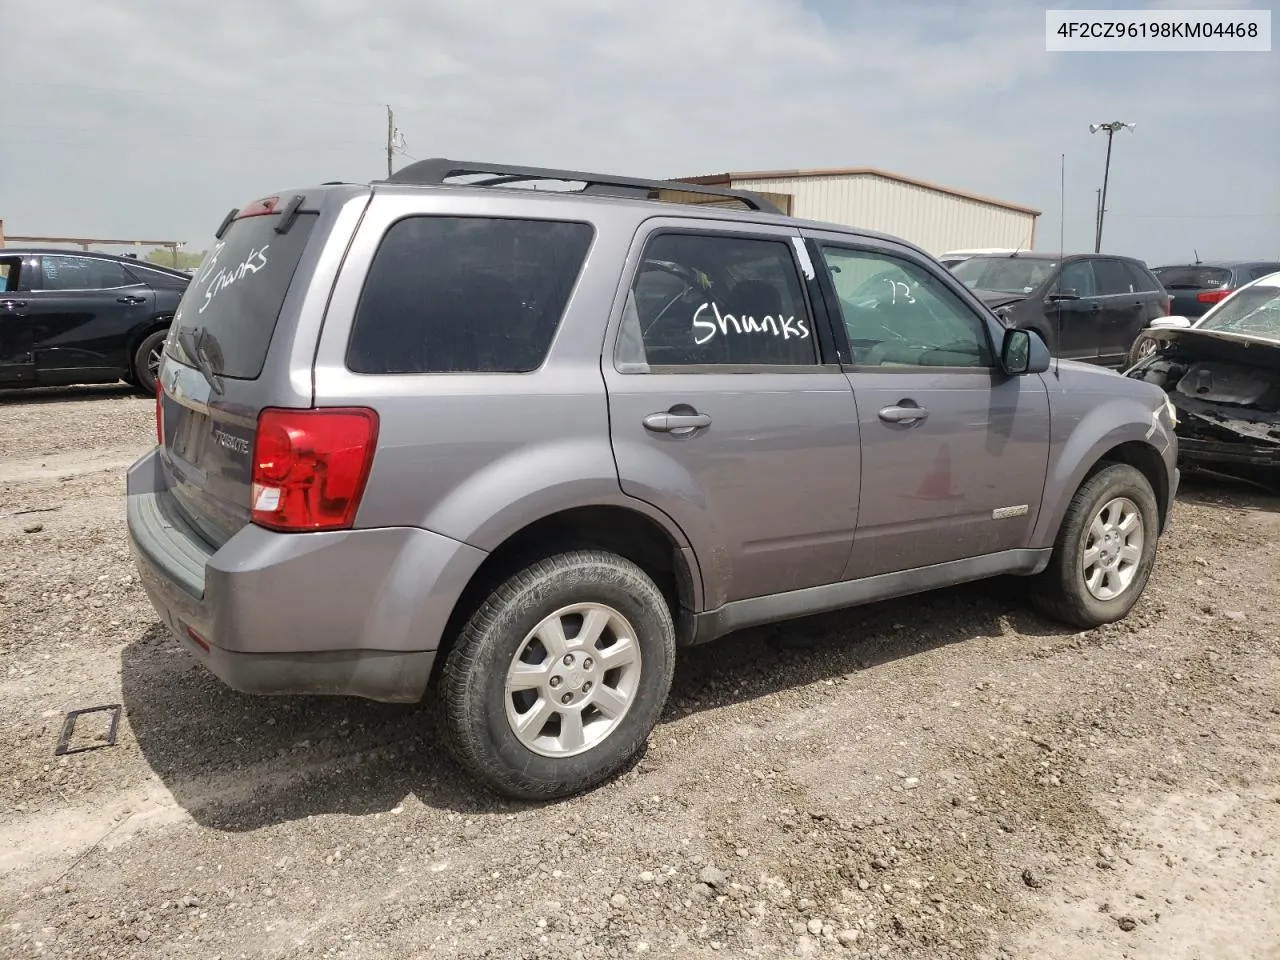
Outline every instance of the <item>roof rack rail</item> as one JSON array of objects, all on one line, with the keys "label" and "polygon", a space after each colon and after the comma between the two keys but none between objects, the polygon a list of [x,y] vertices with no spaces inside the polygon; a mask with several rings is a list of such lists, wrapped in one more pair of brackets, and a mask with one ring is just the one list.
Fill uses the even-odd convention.
[{"label": "roof rack rail", "polygon": [[672,180],[659,181],[558,169],[517,166],[497,163],[452,160],[444,158],[430,158],[412,163],[389,176],[384,182],[402,184],[445,185],[449,179],[462,176],[489,175],[483,179],[469,182],[471,186],[499,186],[542,180],[554,180],[585,183],[581,193],[657,200],[659,191],[673,191],[736,200],[754,211],[781,215],[782,211],[764,198],[752,192]]}]

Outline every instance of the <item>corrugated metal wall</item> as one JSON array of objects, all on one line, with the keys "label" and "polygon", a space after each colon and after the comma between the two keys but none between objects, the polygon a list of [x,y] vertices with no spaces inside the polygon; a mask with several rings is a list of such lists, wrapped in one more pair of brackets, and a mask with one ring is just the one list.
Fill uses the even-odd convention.
[{"label": "corrugated metal wall", "polygon": [[1026,248],[1031,247],[1033,215],[913,185],[868,175],[823,176],[733,181],[734,188],[793,195],[791,215],[884,232],[915,243],[934,255],[955,249],[995,247]]}]

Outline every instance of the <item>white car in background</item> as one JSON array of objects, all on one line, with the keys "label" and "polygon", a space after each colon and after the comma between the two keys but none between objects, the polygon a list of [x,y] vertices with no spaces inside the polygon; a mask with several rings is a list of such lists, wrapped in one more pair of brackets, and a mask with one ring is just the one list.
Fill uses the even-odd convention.
[{"label": "white car in background", "polygon": [[[1128,362],[1132,366],[1155,353],[1159,345],[1159,340],[1148,335],[1149,331],[1165,329],[1198,329],[1208,323],[1208,329],[1217,329],[1217,318],[1234,315],[1236,308],[1224,309],[1243,292],[1252,288],[1280,288],[1280,271],[1259,278],[1241,287],[1200,316],[1193,319],[1185,316],[1169,316],[1152,320],[1131,346]],[[1273,334],[1271,339],[1280,339]],[[1279,289],[1274,296],[1280,296]]]},{"label": "white car in background", "polygon": [[1001,248],[978,248],[974,249],[956,250],[945,252],[938,258],[940,263],[949,269],[962,262],[975,256],[986,255],[1009,255],[1019,252],[1025,252],[1021,249]]}]

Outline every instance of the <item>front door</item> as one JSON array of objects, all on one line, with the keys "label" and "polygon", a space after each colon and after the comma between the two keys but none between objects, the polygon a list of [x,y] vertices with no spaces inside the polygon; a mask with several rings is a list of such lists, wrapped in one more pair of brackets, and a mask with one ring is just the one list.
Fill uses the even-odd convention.
[{"label": "front door", "polygon": [[20,386],[34,382],[33,346],[31,324],[27,312],[29,297],[23,273],[27,267],[22,256],[0,256],[0,386]]},{"label": "front door", "polygon": [[705,607],[712,610],[730,601],[838,582],[846,564],[855,525],[859,478],[859,429],[850,385],[835,362],[824,363],[807,281],[798,265],[801,248],[786,229],[733,223],[648,221],[632,248],[614,346],[606,346],[603,365],[609,400],[612,442],[623,491],[663,510],[679,524],[694,547],[702,571]]},{"label": "front door", "polygon": [[1049,408],[1046,388],[1039,376],[1007,377],[997,368],[992,327],[964,297],[955,281],[913,251],[872,241],[853,243],[832,238],[814,242],[814,260],[824,267],[827,295],[842,318],[849,354],[847,373],[857,405],[862,450],[861,493],[854,545],[844,577],[854,579],[1022,548],[1028,544],[1043,492],[1049,452]]},{"label": "front door", "polygon": [[1104,303],[1099,293],[1092,263],[1086,259],[1067,263],[1063,268],[1056,283],[1049,288],[1051,297],[1047,306],[1047,318],[1055,325],[1058,344],[1055,355],[1062,358],[1092,362],[1098,362],[1104,317]]},{"label": "front door", "polygon": [[155,292],[135,278],[117,261],[73,255],[44,255],[39,258],[39,280],[28,299],[33,332],[37,377],[43,380],[51,375],[63,380],[74,370],[99,378],[106,375],[125,376],[131,363],[129,332],[145,322],[154,311]]}]

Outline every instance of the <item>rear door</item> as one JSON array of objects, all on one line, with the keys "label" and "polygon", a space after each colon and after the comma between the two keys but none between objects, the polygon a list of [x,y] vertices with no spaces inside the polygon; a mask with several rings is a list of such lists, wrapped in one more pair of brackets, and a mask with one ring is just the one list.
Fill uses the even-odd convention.
[{"label": "rear door", "polygon": [[[175,504],[212,545],[218,546],[249,522],[253,448],[258,414],[264,406],[307,407],[312,401],[311,371],[316,339],[299,344],[297,357],[292,350],[298,331],[297,314],[304,310],[305,283],[293,289],[294,278],[310,277],[319,255],[308,242],[321,232],[319,212],[306,207],[286,225],[280,211],[288,196],[248,205],[215,242],[183,296],[172,323],[160,374],[163,435],[161,458]],[[317,335],[323,301],[307,313]],[[277,335],[284,341],[278,350],[271,349]],[[281,316],[294,317],[295,323],[281,322]]]},{"label": "rear door", "polygon": [[706,607],[838,581],[847,561],[856,517],[860,453],[857,417],[850,387],[836,362],[819,349],[821,331],[811,310],[808,259],[793,232],[784,228],[702,221],[654,219],[639,231],[631,251],[615,347],[605,351],[604,366],[613,447],[623,491],[666,511],[688,535],[702,566]]},{"label": "rear door", "polygon": [[27,311],[29,304],[29,286],[23,274],[31,271],[31,260],[18,255],[0,256],[0,386],[20,386],[34,383],[34,357],[31,326]]},{"label": "rear door", "polygon": [[1099,362],[1106,365],[1117,365],[1124,361],[1133,342],[1139,332],[1146,324],[1150,295],[1139,290],[1126,262],[1114,259],[1098,259],[1093,265],[1103,306],[1098,353]]},{"label": "rear door", "polygon": [[1055,354],[1062,358],[1094,362],[1098,361],[1103,319],[1103,303],[1100,296],[1092,262],[1088,260],[1078,260],[1067,263],[1050,289],[1050,299],[1047,306],[1048,319],[1057,324],[1058,348]]},{"label": "rear door", "polygon": [[49,378],[63,381],[79,372],[96,379],[125,376],[129,367],[130,331],[154,312],[154,292],[117,261],[72,254],[41,254],[27,312],[31,318],[37,379]]},{"label": "rear door", "polygon": [[857,579],[1027,547],[1039,511],[1048,461],[1050,425],[1047,390],[1039,376],[1007,377],[996,366],[994,335],[983,314],[967,302],[949,280],[915,252],[870,240],[818,235],[814,258],[829,280],[828,295],[842,319],[848,345],[847,376],[854,390],[861,436],[861,490],[855,537],[845,579]]}]

